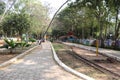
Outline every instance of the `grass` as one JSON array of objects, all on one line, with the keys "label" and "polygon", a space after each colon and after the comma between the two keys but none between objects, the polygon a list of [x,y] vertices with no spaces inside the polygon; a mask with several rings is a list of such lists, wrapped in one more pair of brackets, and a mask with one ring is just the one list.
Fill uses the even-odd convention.
[{"label": "grass", "polygon": [[61,50],[59,49],[64,49],[65,47],[64,48],[65,45],[57,43],[52,43],[55,50],[56,51]]}]

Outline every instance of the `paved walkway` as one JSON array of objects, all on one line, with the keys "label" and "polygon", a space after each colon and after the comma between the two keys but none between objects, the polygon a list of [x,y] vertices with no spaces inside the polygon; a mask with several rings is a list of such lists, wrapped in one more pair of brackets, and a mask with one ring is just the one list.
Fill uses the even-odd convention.
[{"label": "paved walkway", "polygon": [[42,50],[40,46],[34,50],[29,54],[25,56],[25,57],[14,64],[11,65],[5,68],[0,70],[0,80],[83,80],[65,71],[60,67],[59,67],[53,59],[51,50],[50,45],[50,43],[48,42],[44,42],[46,43],[42,43]]},{"label": "paved walkway", "polygon": [[[114,58],[115,58],[120,61],[120,51],[119,51],[108,49],[99,48],[99,52],[106,55],[111,57]],[[71,43],[63,42],[65,44],[78,47],[89,50],[94,51],[96,51],[96,48],[94,47],[89,46],[85,46],[80,44]]]}]

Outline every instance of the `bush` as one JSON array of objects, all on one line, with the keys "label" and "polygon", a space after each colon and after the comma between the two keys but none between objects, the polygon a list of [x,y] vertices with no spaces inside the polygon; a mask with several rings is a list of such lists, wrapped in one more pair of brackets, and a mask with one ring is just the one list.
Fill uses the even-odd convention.
[{"label": "bush", "polygon": [[4,40],[8,46],[8,47],[5,48],[12,49],[14,48],[17,47],[16,43],[12,40],[4,39]]},{"label": "bush", "polygon": [[13,53],[13,49],[17,47],[16,43],[12,40],[6,39],[3,40],[7,43],[6,44],[4,47],[10,50],[10,53]]},{"label": "bush", "polygon": [[23,48],[24,47],[29,47],[31,45],[27,43],[23,41],[23,42],[16,43],[17,45],[18,46]]},{"label": "bush", "polygon": [[34,42],[36,42],[36,39],[32,38],[29,38],[29,41],[33,43]]}]

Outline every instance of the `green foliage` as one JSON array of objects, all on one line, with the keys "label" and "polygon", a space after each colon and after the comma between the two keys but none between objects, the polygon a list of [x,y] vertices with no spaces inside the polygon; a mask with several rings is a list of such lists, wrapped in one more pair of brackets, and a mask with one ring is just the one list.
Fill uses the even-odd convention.
[{"label": "green foliage", "polygon": [[61,35],[58,32],[63,31],[67,33],[67,32],[72,31],[75,33],[73,34],[80,38],[88,38],[92,37],[95,38],[99,38],[101,41],[103,37],[105,40],[110,33],[116,34],[115,35],[115,37],[118,38],[119,34],[120,27],[119,26],[119,20],[118,16],[120,8],[120,5],[119,0],[76,0],[75,2],[71,2],[67,7],[60,11],[56,18],[56,19],[53,24],[53,31],[54,33],[56,29],[57,30],[59,31],[53,34],[51,35]]},{"label": "green foliage", "polygon": [[53,46],[56,51],[62,49],[64,49],[64,45],[62,44],[57,43],[53,43]]},{"label": "green foliage", "polygon": [[7,36],[14,36],[12,35],[17,34],[21,36],[23,35],[21,34],[28,32],[30,27],[30,17],[26,14],[22,13],[18,14],[20,13],[13,13],[11,14],[5,18],[3,22],[2,23],[2,28],[4,32]]},{"label": "green foliage", "polygon": [[[89,36],[93,36],[94,33],[92,33],[94,28],[95,33],[96,32],[99,30],[96,30],[97,26],[96,23],[98,23],[94,20],[96,20],[91,14],[89,9],[89,11],[89,13],[87,12],[88,10],[87,8],[85,8],[81,9],[74,7],[76,8],[72,7],[68,7],[64,9],[58,14],[57,18],[56,16],[56,21],[54,21],[55,27],[53,28],[52,35],[61,35],[59,36],[64,35],[68,35],[66,34],[70,31],[73,31],[74,32],[74,36],[75,35],[78,37],[83,38],[82,34],[84,34],[84,39],[85,37],[87,38]],[[85,9],[87,10],[87,11],[85,11]]]},{"label": "green foliage", "polygon": [[[49,12],[48,6],[43,6],[41,2],[39,1],[41,0],[18,0],[16,4],[15,5],[15,9],[14,10],[21,13],[25,13],[30,15],[31,19],[31,27],[29,29],[29,33],[31,33],[37,35],[38,38],[39,36],[44,30],[48,24],[49,20],[48,15],[48,10]],[[22,5],[22,9],[18,9],[21,7]],[[31,3],[33,4],[30,4]]]},{"label": "green foliage", "polygon": [[23,41],[19,43],[14,42],[13,40],[5,39],[3,40],[7,43],[1,47],[0,48],[6,48],[10,50],[10,53],[13,53],[13,49],[15,49],[17,47],[21,47],[23,49],[25,47],[29,47],[31,45]]},{"label": "green foliage", "polygon": [[1,1],[0,2],[0,15],[4,13],[3,12],[5,11],[5,3]]},{"label": "green foliage", "polygon": [[4,40],[8,46],[8,47],[5,48],[12,49],[13,49],[17,47],[16,43],[12,40],[6,39],[4,39]]},{"label": "green foliage", "polygon": [[34,42],[36,42],[36,39],[32,38],[29,38],[29,41],[33,43]]},{"label": "green foliage", "polygon": [[70,47],[60,43],[52,43],[54,48],[56,51],[61,50],[66,50],[70,49]]},{"label": "green foliage", "polygon": [[53,29],[52,32],[52,37],[56,37],[57,38],[63,35],[66,35],[67,33],[65,31],[57,29]]},{"label": "green foliage", "polygon": [[12,40],[6,39],[3,40],[6,42],[6,45],[2,46],[5,48],[9,49],[11,54],[12,52],[13,54],[13,49],[17,47],[16,43]]},{"label": "green foliage", "polygon": [[29,44],[24,41],[21,42],[17,43],[16,43],[19,48],[20,46],[23,50],[24,47],[29,47],[31,45]]},{"label": "green foliage", "polygon": [[[34,34],[38,37],[36,38],[39,38],[41,34],[45,29],[49,22],[48,11],[49,13],[49,5],[43,6],[41,2],[39,1],[41,0],[17,0],[13,6],[14,7],[10,10],[9,10],[7,14],[9,15],[5,15],[4,19],[3,19],[1,24],[0,25],[0,33],[4,34],[6,36],[10,37],[17,36],[21,37],[23,33],[24,34],[26,33],[30,34]],[[1,9],[3,9],[3,4],[2,6],[1,4],[1,0],[0,3],[0,14],[4,13],[3,12],[3,10],[1,12]],[[10,1],[12,0],[8,0],[8,4],[12,2],[14,0]],[[30,4],[31,3],[33,4]]]}]

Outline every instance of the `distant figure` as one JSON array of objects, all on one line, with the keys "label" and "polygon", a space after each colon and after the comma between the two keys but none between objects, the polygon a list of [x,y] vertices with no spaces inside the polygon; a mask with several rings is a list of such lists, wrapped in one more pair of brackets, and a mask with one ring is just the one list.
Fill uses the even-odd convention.
[{"label": "distant figure", "polygon": [[39,40],[39,45],[41,45],[41,40]]},{"label": "distant figure", "polygon": [[40,39],[39,41],[39,45],[41,45],[42,42],[46,42],[45,41],[44,39]]}]

